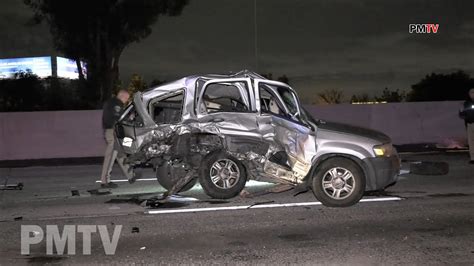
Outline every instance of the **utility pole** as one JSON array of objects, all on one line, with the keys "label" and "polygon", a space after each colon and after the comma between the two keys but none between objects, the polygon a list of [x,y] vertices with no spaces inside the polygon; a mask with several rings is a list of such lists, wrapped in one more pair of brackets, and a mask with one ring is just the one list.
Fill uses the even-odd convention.
[{"label": "utility pole", "polygon": [[255,65],[255,70],[257,73],[259,68],[258,61],[258,36],[257,17],[257,0],[254,0],[254,47]]}]

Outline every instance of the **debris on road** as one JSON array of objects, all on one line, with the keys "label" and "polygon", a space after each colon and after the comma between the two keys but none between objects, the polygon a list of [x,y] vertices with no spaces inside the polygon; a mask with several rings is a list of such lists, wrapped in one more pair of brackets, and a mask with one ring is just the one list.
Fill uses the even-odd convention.
[{"label": "debris on road", "polygon": [[281,184],[279,185],[278,185],[268,189],[269,192],[272,193],[280,193],[294,189],[295,186],[287,184]]},{"label": "debris on road", "polygon": [[198,202],[199,200],[195,198],[191,197],[185,197],[178,195],[167,195],[167,193],[164,193],[164,194],[150,198],[145,200],[140,204],[142,207],[159,208],[164,208],[181,207],[189,205],[190,202]]},{"label": "debris on road", "polygon": [[422,161],[418,161],[416,162],[411,162],[410,165],[410,173],[420,175],[445,175],[449,173],[449,164],[446,162],[438,162]]},{"label": "debris on road", "polygon": [[301,194],[303,194],[309,191],[310,189],[310,187],[306,186],[299,185],[295,187],[294,188],[293,196],[295,197]]},{"label": "debris on road", "polygon": [[243,189],[239,194],[240,197],[245,198],[250,196],[250,192],[249,192],[245,189]]},{"label": "debris on road", "polygon": [[92,195],[106,195],[111,194],[111,191],[107,189],[94,189],[86,191],[88,192]]},{"label": "debris on road", "polygon": [[249,208],[246,209],[249,209],[255,206],[259,205],[270,204],[276,202],[272,200],[271,201],[259,202],[254,203],[247,207]]},{"label": "debris on road", "polygon": [[141,205],[148,208],[175,208],[187,206],[189,205],[189,203],[177,201],[172,201],[160,199],[147,199],[149,200],[145,200]]},{"label": "debris on road", "polygon": [[24,186],[23,183],[19,182],[21,183],[13,184],[8,184],[6,183],[2,185],[0,185],[0,189],[3,190],[22,190]]},{"label": "debris on road", "polygon": [[132,229],[131,233],[139,233],[139,228],[137,227],[132,227]]},{"label": "debris on road", "polygon": [[280,184],[264,190],[251,193],[246,190],[245,189],[240,192],[240,197],[243,198],[252,198],[261,196],[272,193],[280,193],[288,191],[295,188],[295,186],[287,184]]}]

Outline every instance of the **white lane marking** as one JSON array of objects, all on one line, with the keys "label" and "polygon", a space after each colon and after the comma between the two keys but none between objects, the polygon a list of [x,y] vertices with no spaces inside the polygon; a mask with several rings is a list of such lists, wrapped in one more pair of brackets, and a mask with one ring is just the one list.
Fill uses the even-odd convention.
[{"label": "white lane marking", "polygon": [[[247,180],[246,186],[250,187],[254,187],[270,185],[276,185],[273,183],[265,182],[261,181],[249,180],[248,182]],[[141,179],[136,179],[136,181],[155,181],[158,179],[154,178],[139,178]],[[117,182],[115,183],[124,182],[128,182],[128,179],[117,179],[113,180],[109,180],[112,182]],[[95,183],[101,183],[101,181],[100,180],[96,180]]]},{"label": "white lane marking", "polygon": [[[233,210],[256,209],[269,208],[292,207],[311,206],[322,205],[322,202],[301,202],[297,203],[293,203],[271,204],[251,205],[239,206],[213,207],[205,208],[198,208],[178,209],[156,210],[150,210],[144,213],[149,214],[163,214],[180,213],[201,212],[220,211]],[[396,197],[387,197],[383,198],[377,198],[361,199],[360,202],[372,202],[393,201],[397,201],[402,200],[402,198]]]},{"label": "white lane marking", "polygon": [[410,170],[408,170],[402,169],[401,171],[400,169],[399,175],[401,175],[410,174]]},{"label": "white lane marking", "polygon": [[[134,181],[156,181],[156,178],[142,178],[141,179],[137,179]],[[128,182],[128,179],[117,179],[115,180],[109,180],[112,182]],[[100,180],[96,180],[95,183],[101,183],[101,181]]]}]

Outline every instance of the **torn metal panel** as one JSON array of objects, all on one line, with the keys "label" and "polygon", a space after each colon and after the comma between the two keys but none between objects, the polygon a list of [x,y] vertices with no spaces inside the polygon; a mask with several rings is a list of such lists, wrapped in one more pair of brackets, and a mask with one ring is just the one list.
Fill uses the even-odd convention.
[{"label": "torn metal panel", "polygon": [[148,114],[145,106],[143,103],[142,95],[141,92],[136,92],[134,96],[133,102],[134,104],[135,109],[142,120],[143,122],[143,126],[148,127],[152,126],[155,124],[154,122]]}]

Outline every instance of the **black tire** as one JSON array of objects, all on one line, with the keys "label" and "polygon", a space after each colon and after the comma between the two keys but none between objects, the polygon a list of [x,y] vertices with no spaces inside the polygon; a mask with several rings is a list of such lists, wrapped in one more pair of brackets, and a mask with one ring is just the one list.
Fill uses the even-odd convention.
[{"label": "black tire", "polygon": [[[167,190],[170,190],[178,180],[178,178],[182,178],[186,175],[184,171],[177,176],[173,174],[172,169],[166,164],[156,169],[156,172],[157,180],[160,185]],[[197,178],[194,178],[188,182],[178,193],[188,191],[193,188],[197,181]]]},{"label": "black tire", "polygon": [[[353,161],[349,159],[340,157],[335,157],[322,162],[313,175],[312,185],[312,189],[315,196],[323,205],[330,207],[346,207],[351,206],[359,202],[364,193],[366,184],[365,177],[360,167]],[[336,175],[336,179],[332,177]],[[323,187],[323,180],[325,184]]]},{"label": "black tire", "polygon": [[[221,151],[210,154],[202,160],[199,176],[200,184],[207,195],[216,199],[228,199],[236,196],[244,189],[247,179],[245,169],[240,161],[224,152]],[[216,167],[213,166],[217,163],[222,167],[227,169],[227,172],[223,170],[223,177],[219,177],[215,184],[211,179],[211,175],[216,176],[214,177],[220,176]],[[223,188],[226,186],[230,188]]]}]

